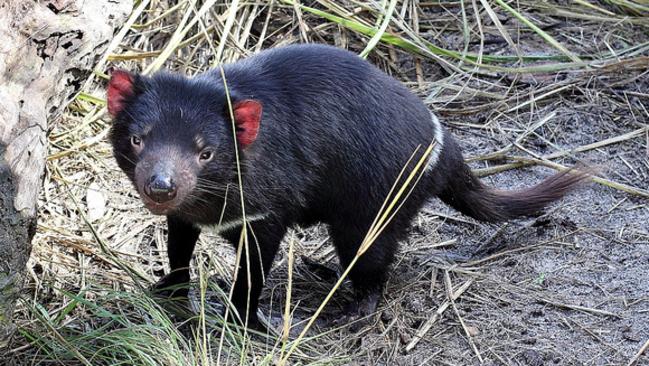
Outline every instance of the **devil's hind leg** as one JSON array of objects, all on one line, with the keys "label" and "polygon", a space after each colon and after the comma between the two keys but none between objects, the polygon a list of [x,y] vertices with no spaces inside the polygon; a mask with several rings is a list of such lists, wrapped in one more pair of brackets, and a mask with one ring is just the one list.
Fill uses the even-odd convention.
[{"label": "devil's hind leg", "polygon": [[[407,229],[391,223],[358,259],[349,274],[355,293],[355,302],[346,310],[352,315],[365,316],[375,312],[385,283],[388,277],[390,269],[399,240],[404,236]],[[367,219],[366,224],[361,224],[356,220],[338,220],[330,224],[330,232],[337,250],[343,270],[347,268],[356,256],[367,233],[371,221]]]}]

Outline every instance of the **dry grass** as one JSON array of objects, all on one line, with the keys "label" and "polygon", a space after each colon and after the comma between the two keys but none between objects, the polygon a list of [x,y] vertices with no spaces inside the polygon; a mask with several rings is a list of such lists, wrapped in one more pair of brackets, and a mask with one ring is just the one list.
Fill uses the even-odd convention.
[{"label": "dry grass", "polygon": [[[563,364],[643,364],[649,336],[648,286],[649,249],[647,189],[649,178],[649,3],[637,0],[547,2],[490,0],[428,1],[194,1],[142,0],[137,2],[127,26],[117,34],[108,57],[61,118],[50,123],[47,172],[40,200],[40,219],[29,267],[32,279],[17,316],[21,331],[7,357],[9,364],[279,364],[292,348],[289,364]],[[276,325],[282,313],[290,314],[291,333],[259,339],[232,329],[222,333],[216,305],[225,295],[208,277],[230,278],[235,253],[215,235],[203,235],[193,263],[193,277],[198,279],[194,307],[200,320],[183,324],[140,291],[160,276],[166,269],[164,221],[147,213],[113,159],[106,138],[110,123],[104,112],[104,73],[109,65],[151,73],[162,67],[191,75],[270,47],[299,42],[326,42],[366,55],[371,61],[412,88],[460,139],[477,172],[503,187],[528,185],[546,172],[534,165],[560,169],[580,159],[606,167],[596,184],[537,219],[497,227],[480,225],[434,204],[424,210],[414,224],[411,238],[403,245],[379,313],[358,332],[326,323],[337,315],[350,290],[341,288],[299,345],[294,341],[335,283],[318,278],[300,259],[305,256],[333,267],[337,264],[324,227],[298,228],[289,235],[292,250],[280,252],[262,301]]]}]

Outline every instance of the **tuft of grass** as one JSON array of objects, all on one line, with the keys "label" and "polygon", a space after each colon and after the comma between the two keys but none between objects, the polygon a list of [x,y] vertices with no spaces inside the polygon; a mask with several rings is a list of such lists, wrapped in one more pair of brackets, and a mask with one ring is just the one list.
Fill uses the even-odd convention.
[{"label": "tuft of grass", "polygon": [[[148,297],[136,292],[117,291],[110,289],[98,288],[91,285],[76,293],[60,291],[67,305],[58,313],[52,311],[37,303],[31,302],[25,304],[34,316],[36,321],[28,328],[24,327],[19,331],[23,337],[39,349],[38,357],[47,360],[52,360],[65,365],[77,364],[90,365],[171,365],[196,364],[197,356],[192,348],[189,339],[178,329],[178,324],[169,317],[166,311]],[[88,293],[101,293],[101,297],[91,300],[87,299]],[[73,310],[77,314],[72,321],[67,318]]]}]

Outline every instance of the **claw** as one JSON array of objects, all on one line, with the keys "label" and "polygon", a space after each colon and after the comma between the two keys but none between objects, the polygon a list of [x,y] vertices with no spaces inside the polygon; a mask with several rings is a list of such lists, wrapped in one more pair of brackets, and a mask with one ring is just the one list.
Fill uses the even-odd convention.
[{"label": "claw", "polygon": [[381,295],[381,291],[373,291],[358,295],[357,295],[356,299],[347,305],[344,310],[345,315],[339,319],[336,320],[332,323],[337,326],[344,326],[350,324],[350,331],[355,332],[369,324],[371,315],[377,311],[378,305]]},{"label": "claw", "polygon": [[165,298],[187,298],[189,291],[188,284],[190,279],[189,277],[189,273],[185,271],[173,271],[163,277],[150,288],[150,290],[155,296]]}]

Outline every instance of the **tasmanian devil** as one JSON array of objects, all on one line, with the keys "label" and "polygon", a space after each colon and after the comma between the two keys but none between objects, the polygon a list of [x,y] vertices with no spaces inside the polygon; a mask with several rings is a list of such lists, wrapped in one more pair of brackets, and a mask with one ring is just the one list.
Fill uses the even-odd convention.
[{"label": "tasmanian devil", "polygon": [[[588,175],[577,171],[557,173],[532,188],[516,191],[501,191],[487,187],[471,173],[453,137],[443,128],[435,115],[406,87],[351,52],[324,45],[295,45],[264,51],[246,59],[190,78],[162,71],[150,77],[117,70],[113,72],[108,87],[108,111],[114,120],[110,138],[118,164],[132,181],[146,206],[153,214],[166,215],[168,224],[168,254],[171,271],[155,285],[158,290],[189,282],[189,263],[202,226],[220,223],[222,236],[237,247],[242,229],[242,213],[245,209],[250,236],[248,248],[244,247],[233,291],[232,302],[249,327],[259,327],[257,312],[259,295],[283,236],[290,226],[326,223],[343,267],[349,265],[401,170],[418,147],[420,151],[435,142],[417,186],[369,250],[360,258],[349,275],[356,294],[357,311],[373,311],[398,244],[407,232],[411,220],[428,198],[435,196],[468,216],[485,221],[498,221],[533,214],[568,191]],[[186,297],[186,288],[174,293]],[[238,189],[241,176],[243,200]],[[240,160],[240,176],[237,169],[237,155]]]}]

